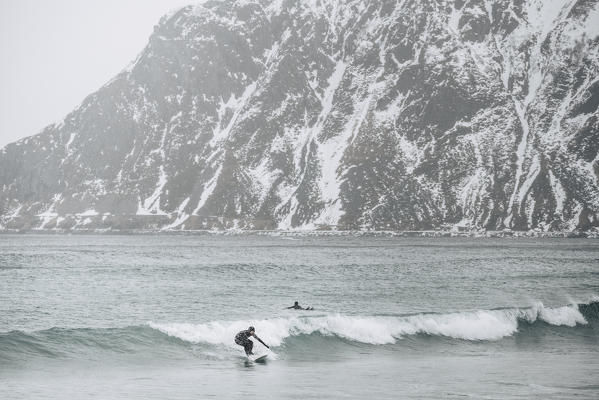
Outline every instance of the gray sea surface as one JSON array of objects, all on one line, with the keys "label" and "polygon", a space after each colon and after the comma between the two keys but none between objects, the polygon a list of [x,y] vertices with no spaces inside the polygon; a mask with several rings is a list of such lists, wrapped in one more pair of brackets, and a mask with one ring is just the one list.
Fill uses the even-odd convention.
[{"label": "gray sea surface", "polygon": [[[0,398],[5,399],[242,399],[345,399],[350,398],[405,399],[472,398],[479,399],[599,399],[599,240],[581,239],[402,238],[382,236],[247,235],[90,235],[4,234],[0,236]],[[255,352],[269,355],[265,363],[251,362],[233,340],[235,333],[253,324],[260,338],[271,347],[270,351],[256,342]],[[296,301],[314,311],[285,309]]]}]

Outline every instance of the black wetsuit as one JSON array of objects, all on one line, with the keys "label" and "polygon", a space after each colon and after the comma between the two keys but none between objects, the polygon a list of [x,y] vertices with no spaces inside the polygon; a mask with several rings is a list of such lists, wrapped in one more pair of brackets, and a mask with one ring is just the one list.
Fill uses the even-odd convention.
[{"label": "black wetsuit", "polygon": [[294,305],[289,307],[287,307],[287,309],[304,310],[314,310],[313,307],[308,307],[304,308],[297,304]]},{"label": "black wetsuit", "polygon": [[[248,355],[252,354],[253,343],[254,342],[248,338],[252,336],[251,331],[247,330],[243,330],[238,333],[235,337],[235,343],[244,347],[246,354]],[[253,335],[259,340],[257,336]]]}]

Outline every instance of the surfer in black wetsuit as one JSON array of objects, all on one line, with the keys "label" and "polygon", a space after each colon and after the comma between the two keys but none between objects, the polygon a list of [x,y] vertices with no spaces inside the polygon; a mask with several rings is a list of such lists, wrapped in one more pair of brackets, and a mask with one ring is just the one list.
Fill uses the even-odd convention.
[{"label": "surfer in black wetsuit", "polygon": [[240,331],[235,337],[235,343],[241,346],[243,346],[245,351],[248,356],[253,354],[252,350],[253,346],[253,341],[248,338],[253,336],[261,343],[268,348],[270,347],[264,343],[255,333],[255,329],[252,325],[246,330]]},{"label": "surfer in black wetsuit", "polygon": [[287,307],[287,309],[305,310],[313,310],[313,307],[310,307],[304,308],[299,305],[298,301],[295,301],[293,306]]}]

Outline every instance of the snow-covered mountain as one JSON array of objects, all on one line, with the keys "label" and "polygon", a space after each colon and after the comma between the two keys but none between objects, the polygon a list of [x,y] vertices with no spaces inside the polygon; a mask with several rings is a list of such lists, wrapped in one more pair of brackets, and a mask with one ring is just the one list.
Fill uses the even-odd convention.
[{"label": "snow-covered mountain", "polygon": [[185,7],[161,19],[146,47],[134,62],[59,123],[0,150],[0,224],[5,229],[61,228],[162,229],[242,228],[249,229],[369,229],[418,230],[458,226],[490,229],[586,230],[599,224],[599,0],[226,0]]}]

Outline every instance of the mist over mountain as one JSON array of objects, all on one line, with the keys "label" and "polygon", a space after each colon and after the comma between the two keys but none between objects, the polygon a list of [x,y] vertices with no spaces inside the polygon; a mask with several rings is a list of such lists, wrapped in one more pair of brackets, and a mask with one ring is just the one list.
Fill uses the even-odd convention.
[{"label": "mist over mountain", "polygon": [[275,0],[226,0],[185,7],[161,19],[147,45],[135,61],[60,122],[0,150],[0,229],[334,229],[417,230],[463,228],[559,231],[588,230],[599,225],[599,0],[446,0]]}]

